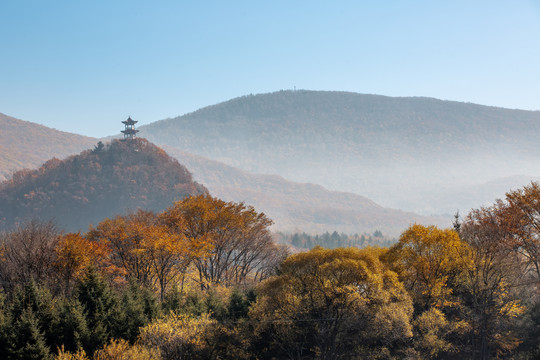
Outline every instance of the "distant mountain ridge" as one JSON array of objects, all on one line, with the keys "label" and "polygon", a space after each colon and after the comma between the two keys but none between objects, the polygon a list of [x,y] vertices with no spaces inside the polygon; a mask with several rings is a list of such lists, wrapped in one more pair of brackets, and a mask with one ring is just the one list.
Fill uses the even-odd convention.
[{"label": "distant mountain ridge", "polygon": [[[372,232],[376,230],[382,230],[384,234],[396,236],[412,222],[433,223],[445,225],[449,224],[449,218],[428,218],[397,210],[383,208],[363,196],[329,191],[321,186],[313,184],[290,182],[279,176],[271,175],[252,174],[210,159],[184,152],[175,148],[164,147],[166,151],[176,158],[191,171],[195,174],[195,179],[202,184],[207,184],[212,194],[228,201],[243,202],[270,216],[276,222],[272,229],[284,231],[303,231],[314,233],[336,230],[342,232],[353,233]],[[103,176],[102,170],[97,170],[94,159],[87,163],[86,153],[91,159],[94,155],[90,149],[79,155],[70,157],[64,161],[56,159],[50,160],[39,169],[27,170],[18,173],[13,180],[20,185],[9,184],[0,184],[0,199],[4,199],[0,207],[0,223],[8,224],[33,216],[39,216],[43,218],[55,218],[62,226],[71,221],[70,229],[84,229],[90,221],[94,223],[102,217],[115,211],[122,212],[123,208],[119,206],[106,206],[107,210],[103,215],[99,207],[95,210],[63,213],[54,208],[60,203],[68,204],[64,208],[80,208],[95,195],[100,186],[80,181],[66,181],[87,169],[83,178],[90,180]],[[54,173],[54,169],[62,167],[66,169],[75,161],[88,165],[74,171],[75,175]],[[21,151],[18,147],[18,142],[9,143],[11,153],[21,154],[19,159],[26,163],[28,154],[33,151]],[[20,121],[22,132],[35,132],[29,126],[43,130],[40,125]],[[58,200],[58,190],[61,186],[66,189],[63,200]],[[50,184],[55,183],[51,177],[67,180],[51,188]],[[34,177],[38,178],[37,191],[32,181],[28,182],[23,180]],[[79,185],[88,189],[92,188],[93,195],[89,196]],[[119,194],[114,193],[100,196],[113,199]],[[78,140],[79,135],[63,133]],[[20,136],[15,129],[11,134],[16,138]],[[99,140],[88,138],[92,145]],[[135,209],[138,205],[132,202],[130,206]],[[5,169],[0,166],[0,175]],[[140,206],[144,207],[145,202],[141,201]],[[55,130],[49,129],[54,136]],[[173,198],[164,200],[172,202]],[[36,147],[42,146],[37,142]],[[41,143],[47,143],[46,139]]]},{"label": "distant mountain ridge", "polygon": [[4,180],[12,173],[23,168],[34,168],[53,157],[63,158],[88,148],[95,144],[97,140],[93,138],[60,131],[37,124],[17,119],[0,113],[0,181]]},{"label": "distant mountain ridge", "polygon": [[540,167],[540,148],[537,144],[540,133],[540,111],[515,110],[427,98],[402,98],[341,92],[309,91],[304,90],[245,96],[207,107],[179,117],[159,121],[140,127],[141,134],[157,144],[174,147],[256,173],[278,174],[293,181],[317,183],[330,189],[346,191],[362,194],[386,206],[430,213],[454,212],[459,203],[452,203],[433,206],[428,200],[451,183],[467,186],[524,173],[537,174]]},{"label": "distant mountain ridge", "polygon": [[[522,186],[538,176],[540,162],[536,140],[539,136],[540,112],[513,110],[425,98],[400,98],[339,92],[297,91],[284,91],[276,93],[246,96],[208,107],[174,119],[168,119],[140,127],[141,135],[159,143],[192,171],[197,180],[207,185],[214,195],[233,201],[244,201],[275,218],[277,230],[364,232],[382,223],[398,233],[412,221],[446,224],[456,210],[465,215],[470,208],[491,202],[508,190]],[[53,145],[69,144],[73,139],[89,141],[83,149],[95,144],[98,140],[60,132],[14,118],[20,127],[9,131],[9,136],[0,137],[0,176],[7,176],[15,169],[36,166],[52,156],[63,157]],[[52,142],[46,134],[41,141],[38,135],[24,138],[33,131],[34,125],[42,131],[50,131]],[[394,221],[389,217],[377,222],[378,215],[368,218],[366,208],[374,214],[392,213]],[[425,214],[447,214],[442,217],[420,217],[407,211]],[[368,207],[368,198],[385,207]],[[58,133],[63,134],[68,139],[57,139]],[[390,209],[406,209],[398,214]],[[26,138],[20,143],[15,139]]]}]

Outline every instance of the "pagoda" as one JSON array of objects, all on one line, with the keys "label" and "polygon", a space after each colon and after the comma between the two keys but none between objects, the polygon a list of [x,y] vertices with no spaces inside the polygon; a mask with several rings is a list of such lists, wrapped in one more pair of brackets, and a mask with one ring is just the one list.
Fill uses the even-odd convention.
[{"label": "pagoda", "polygon": [[125,130],[120,131],[124,134],[124,140],[129,139],[133,139],[139,131],[134,128],[134,125],[139,121],[133,121],[130,116],[126,121],[122,121],[123,124],[125,124]]}]

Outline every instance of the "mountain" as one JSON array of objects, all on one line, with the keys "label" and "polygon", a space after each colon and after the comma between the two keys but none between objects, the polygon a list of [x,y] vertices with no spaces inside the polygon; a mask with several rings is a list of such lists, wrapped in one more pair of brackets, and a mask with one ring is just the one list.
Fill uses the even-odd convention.
[{"label": "mountain", "polygon": [[228,201],[241,201],[254,206],[257,210],[265,212],[276,224],[273,228],[279,231],[292,232],[296,231],[312,233],[322,233],[326,231],[335,231],[353,234],[366,232],[370,233],[381,229],[385,235],[397,236],[412,223],[431,224],[443,227],[451,226],[452,217],[421,216],[413,213],[383,207],[365,197],[351,193],[332,191],[315,184],[293,182],[276,175],[253,174],[203,157],[166,147],[167,152],[184,164],[192,171],[194,178],[205,185],[213,195]]},{"label": "mountain", "polygon": [[14,118],[0,113],[0,152],[0,181],[4,180],[15,171],[24,168],[33,168],[39,166],[44,162],[53,157],[63,158],[86,149],[95,144],[97,140],[92,138],[56,130],[44,126]]},{"label": "mountain", "polygon": [[130,141],[114,140],[106,145],[99,146],[62,160],[55,158],[51,159],[35,170],[23,170],[16,172],[10,179],[0,183],[0,228],[7,229],[18,223],[37,217],[43,220],[53,219],[61,227],[71,231],[86,230],[91,223],[95,224],[105,218],[139,208],[161,212],[175,200],[207,191],[203,186],[193,181],[189,171],[161,149],[144,139],[135,139]]},{"label": "mountain", "polygon": [[[172,147],[166,147],[167,152],[176,158],[192,172],[196,180],[208,187],[212,194],[228,201],[244,202],[269,215],[275,222],[274,229],[284,231],[304,231],[312,233],[336,230],[349,233],[360,233],[380,230],[387,235],[395,236],[413,222],[448,225],[451,218],[424,217],[411,213],[385,208],[360,195],[331,191],[319,185],[289,181],[280,176],[253,174],[204,157],[191,154]],[[86,151],[79,156],[66,159],[67,163],[60,167],[61,162],[57,159],[49,161],[38,170],[18,172],[9,182],[0,185],[0,199],[4,199],[0,208],[3,226],[34,215],[53,217],[63,226],[73,230],[86,228],[89,222],[96,223],[101,218],[110,214],[123,212],[122,201],[127,208],[126,199],[102,206],[110,212],[102,214],[99,206],[84,207],[85,201],[96,198],[100,186],[79,180],[80,176],[89,181],[98,177],[104,182],[110,180],[102,175],[103,167],[96,171],[95,160],[89,161],[88,156],[96,157],[95,151]],[[65,138],[55,140],[62,144],[75,143],[82,138],[93,145],[99,140],[61,132],[28,122],[15,119],[15,126],[10,132],[10,138],[4,137],[0,145],[12,149],[7,154],[12,154],[21,164],[31,164],[40,160],[30,159],[30,155],[40,152],[38,159],[48,159],[58,152],[48,139],[48,133],[53,139],[60,134]],[[37,151],[32,151],[32,142],[17,142],[12,140],[31,134],[44,133],[42,140],[33,143]],[[100,199],[113,199],[124,190],[117,188],[117,193],[106,192]],[[8,175],[8,171],[0,163],[0,174]],[[53,187],[48,186],[57,179],[66,180]],[[51,172],[51,168],[63,168],[65,173]],[[129,204],[130,209],[140,206],[134,202]],[[59,188],[69,188],[66,192],[59,193]],[[83,206],[79,211],[64,211],[69,208],[78,209]],[[35,190],[33,181],[37,181],[39,190]],[[163,201],[167,206],[173,198]],[[80,170],[74,163],[83,164]],[[6,154],[1,154],[0,159],[6,159]],[[68,221],[75,224],[69,228]],[[25,167],[19,164],[16,170]],[[151,173],[157,171],[149,167]],[[91,174],[93,168],[97,173]],[[92,214],[87,219],[86,214]],[[118,179],[112,181],[118,183]]]},{"label": "mountain", "polygon": [[146,138],[158,144],[169,146],[209,158],[255,173],[277,174],[294,181],[320,184],[330,189],[352,192],[366,196],[385,206],[425,213],[453,213],[459,207],[463,212],[468,211],[467,204],[459,200],[459,196],[451,196],[447,203],[435,204],[432,199],[442,196],[441,191],[475,186],[500,178],[526,173],[536,175],[540,166],[540,148],[537,140],[540,135],[540,112],[505,109],[474,104],[415,97],[402,98],[341,92],[309,91],[281,91],[276,93],[245,96],[204,108],[179,117],[162,120],[139,128]]}]

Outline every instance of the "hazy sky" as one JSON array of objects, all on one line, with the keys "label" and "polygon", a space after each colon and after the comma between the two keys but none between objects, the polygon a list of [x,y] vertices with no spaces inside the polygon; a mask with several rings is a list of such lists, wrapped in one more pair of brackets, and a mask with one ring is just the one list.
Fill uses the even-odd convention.
[{"label": "hazy sky", "polygon": [[130,115],[142,124],[179,115],[238,96],[288,89],[339,90],[395,96],[425,96],[513,108],[540,110],[540,0],[468,1],[313,1],[164,1],[0,0],[0,112],[62,130],[93,136],[103,136],[118,133],[125,118]]}]

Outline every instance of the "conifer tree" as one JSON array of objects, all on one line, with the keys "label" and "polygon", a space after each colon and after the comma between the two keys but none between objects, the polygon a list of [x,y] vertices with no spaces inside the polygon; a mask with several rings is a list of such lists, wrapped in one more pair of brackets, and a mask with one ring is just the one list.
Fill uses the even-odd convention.
[{"label": "conifer tree", "polygon": [[78,301],[82,304],[90,332],[90,336],[86,348],[90,354],[106,343],[112,336],[113,329],[117,326],[119,308],[117,298],[107,283],[103,280],[95,269],[90,268],[82,279],[78,283],[76,288]]},{"label": "conifer tree", "polygon": [[8,355],[8,359],[29,359],[44,360],[51,358],[50,350],[45,341],[45,337],[39,326],[39,322],[36,316],[30,307],[23,310],[19,318],[14,322],[13,329],[13,334],[10,354]]},{"label": "conifer tree", "polygon": [[119,315],[120,315],[120,319],[117,330],[114,337],[125,339],[133,343],[136,339],[139,333],[140,328],[148,324],[157,314],[157,305],[155,300],[149,292],[134,281],[130,281],[129,285],[122,297]]},{"label": "conifer tree", "polygon": [[59,315],[55,324],[54,325],[54,331],[56,338],[56,348],[63,347],[66,351],[70,351],[74,352],[84,347],[84,345],[88,343],[90,335],[90,330],[88,327],[82,304],[78,300],[74,299],[71,300],[65,299],[62,304],[59,310]]}]

